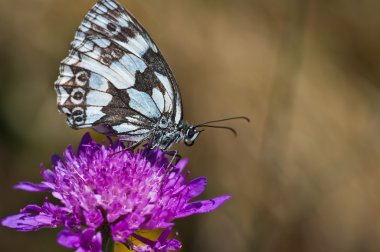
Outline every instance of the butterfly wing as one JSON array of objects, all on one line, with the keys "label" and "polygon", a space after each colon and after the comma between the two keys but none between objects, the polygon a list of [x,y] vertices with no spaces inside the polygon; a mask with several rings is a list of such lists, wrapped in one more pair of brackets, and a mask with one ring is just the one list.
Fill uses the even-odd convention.
[{"label": "butterfly wing", "polygon": [[67,115],[67,123],[74,128],[84,128],[91,127],[105,134],[121,135],[125,139],[133,141],[140,141],[147,138],[163,113],[174,124],[178,124],[182,118],[182,108],[179,88],[169,67],[151,38],[133,16],[119,4],[112,0],[100,0],[86,15],[79,28],[71,45],[69,56],[61,62],[59,79],[55,82],[55,88],[58,96],[57,101],[59,110]]}]

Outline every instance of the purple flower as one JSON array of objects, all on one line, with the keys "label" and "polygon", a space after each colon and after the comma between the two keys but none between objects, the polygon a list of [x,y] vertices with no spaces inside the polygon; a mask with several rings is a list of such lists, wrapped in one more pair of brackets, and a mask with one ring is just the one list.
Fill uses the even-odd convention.
[{"label": "purple flower", "polygon": [[[51,228],[64,227],[58,236],[58,243],[67,248],[75,248],[77,252],[97,252],[106,250],[104,245],[110,241],[122,242],[135,251],[155,251],[160,252],[180,249],[181,243],[174,238],[169,238],[175,219],[195,214],[208,212],[216,209],[231,196],[225,195],[208,200],[189,202],[193,198],[201,194],[206,188],[206,178],[200,177],[186,183],[186,177],[183,172],[188,160],[182,159],[175,165],[168,167],[168,160],[163,152],[157,149],[152,150],[147,147],[134,152],[125,150],[123,144],[119,141],[109,145],[101,145],[92,140],[88,133],[83,136],[76,155],[70,145],[63,153],[64,159],[55,154],[52,158],[52,171],[42,166],[42,173],[43,181],[39,184],[23,182],[15,186],[15,188],[33,192],[51,192],[53,196],[60,201],[62,205],[55,205],[47,200],[42,206],[28,205],[17,214],[6,218],[2,220],[2,225],[21,231],[32,231],[47,227]],[[164,230],[155,242],[137,234],[138,230],[153,230],[159,228]],[[140,241],[139,246],[132,243],[136,239]]]}]

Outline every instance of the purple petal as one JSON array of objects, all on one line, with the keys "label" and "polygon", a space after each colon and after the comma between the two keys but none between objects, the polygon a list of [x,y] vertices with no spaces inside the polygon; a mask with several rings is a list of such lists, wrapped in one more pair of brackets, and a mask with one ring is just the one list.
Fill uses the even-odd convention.
[{"label": "purple petal", "polygon": [[63,197],[60,193],[56,192],[52,192],[52,196],[56,198],[56,199],[63,200]]},{"label": "purple petal", "polygon": [[188,198],[186,199],[191,199],[198,196],[206,189],[207,185],[207,179],[204,177],[200,177],[193,180],[187,184],[183,192],[184,196]]},{"label": "purple petal", "polygon": [[177,173],[181,173],[188,163],[189,160],[186,158],[184,158],[180,160],[175,166],[176,169],[174,170],[177,170]]},{"label": "purple petal", "polygon": [[67,210],[62,207],[54,205],[46,201],[41,207],[34,205],[28,205],[22,209],[20,214],[10,216],[2,220],[2,225],[21,231],[28,231],[37,230],[42,228],[49,227],[53,228],[63,224],[62,223],[67,216]]},{"label": "purple petal", "polygon": [[131,213],[122,220],[111,226],[111,230],[113,239],[116,241],[121,242],[125,242],[125,241],[135,230],[139,228],[141,224],[145,221],[145,218],[134,213]]},{"label": "purple petal", "polygon": [[166,244],[168,250],[173,250],[177,251],[181,249],[182,245],[180,241],[176,239],[169,239]]},{"label": "purple petal", "polygon": [[53,183],[54,185],[56,177],[54,173],[50,170],[46,169],[44,170],[43,170],[41,174],[42,174],[42,176],[46,182]]},{"label": "purple petal", "polygon": [[74,153],[74,151],[72,145],[69,145],[63,153],[63,157],[64,157],[66,163],[74,163],[76,161],[76,157]]},{"label": "purple petal", "polygon": [[55,221],[55,217],[54,216],[44,215],[39,215],[35,216],[35,221],[39,223],[45,227],[56,227]]},{"label": "purple petal", "polygon": [[97,233],[96,234],[94,229],[87,229],[82,232],[82,234],[80,244],[80,248],[83,249],[78,251],[89,252],[101,252],[102,241],[102,237],[100,232]]},{"label": "purple petal", "polygon": [[185,179],[185,178],[182,174],[183,169],[185,168],[188,162],[188,159],[185,158],[178,161],[178,162],[168,176],[164,184],[163,188],[164,192],[166,190],[171,190],[172,188],[176,188],[176,185],[181,185],[184,183]]},{"label": "purple petal", "polygon": [[15,188],[13,189],[17,189],[32,192],[43,192],[52,191],[52,189],[48,186],[44,184],[36,184],[29,182],[21,182],[13,187]]},{"label": "purple petal", "polygon": [[172,227],[165,229],[158,238],[157,241],[155,248],[163,247],[164,248],[167,250],[178,250],[180,249],[182,245],[178,240],[174,239],[168,239],[169,236],[172,230]]},{"label": "purple petal", "polygon": [[87,145],[91,143],[93,141],[91,136],[89,132],[86,132],[83,136],[79,145]]},{"label": "purple petal", "polygon": [[43,206],[42,204],[42,208],[45,214],[46,213],[51,213],[55,215],[67,214],[67,208],[57,205],[55,205],[49,202],[44,202]]},{"label": "purple petal", "polygon": [[83,215],[85,219],[86,223],[89,227],[96,228],[100,226],[103,222],[104,220],[102,214],[100,210],[92,210],[88,211],[83,211]]},{"label": "purple petal", "polygon": [[220,206],[227,200],[232,196],[230,195],[222,195],[224,196],[220,196],[213,199],[194,202],[188,204],[174,217],[177,218],[182,218],[191,215],[195,214],[206,213],[214,210]]},{"label": "purple petal", "polygon": [[166,241],[172,230],[172,227],[168,227],[170,228],[166,228],[160,235],[157,240],[158,241],[162,243],[162,242]]},{"label": "purple petal", "polygon": [[143,245],[137,245],[139,246],[133,245],[133,251],[138,252],[152,252],[151,246]]},{"label": "purple petal", "polygon": [[53,225],[54,219],[50,216],[46,216],[43,218],[36,218],[36,216],[32,214],[28,213],[24,213],[20,214],[14,215],[4,218],[1,222],[2,225],[7,227],[12,228],[18,231],[33,231],[46,227],[55,227],[54,223]]},{"label": "purple petal", "polygon": [[52,165],[55,166],[56,166],[59,161],[62,161],[61,157],[57,154],[53,154],[55,155],[52,155],[51,160]]},{"label": "purple petal", "polygon": [[102,237],[101,232],[98,232],[93,238],[93,248],[99,250],[97,251],[102,252],[101,248],[102,246]]},{"label": "purple petal", "polygon": [[154,245],[155,251],[164,251],[175,250],[179,250],[182,246],[181,242],[175,239],[168,239],[169,236],[172,230],[171,226],[170,228],[165,229],[158,238],[156,244]]},{"label": "purple petal", "polygon": [[134,231],[135,230],[129,230],[127,225],[123,225],[126,223],[120,223],[120,222],[112,226],[111,230],[113,239],[116,241],[123,243]]},{"label": "purple petal", "polygon": [[87,229],[82,232],[81,241],[82,242],[85,244],[87,244],[91,242],[93,237],[94,237],[95,231],[92,229]]},{"label": "purple petal", "polygon": [[82,232],[82,234],[75,233],[69,230],[64,230],[59,233],[57,240],[58,243],[63,246],[67,248],[76,248],[78,252],[101,252],[102,238],[101,233],[95,233],[95,229],[87,229]]},{"label": "purple petal", "polygon": [[67,230],[63,230],[58,234],[57,241],[61,246],[68,248],[78,248],[80,245],[80,234],[72,232],[73,231]]},{"label": "purple petal", "polygon": [[43,211],[42,207],[41,207],[37,205],[31,204],[32,205],[28,205],[24,207],[21,211],[21,213],[26,213],[31,214],[33,213],[38,214]]},{"label": "purple petal", "polygon": [[170,250],[178,250],[180,249],[182,245],[178,240],[174,239],[167,239],[170,234],[172,230],[172,228],[171,227],[164,230],[156,241],[153,241],[137,234],[133,234],[133,237],[139,241],[147,245],[142,246],[135,246],[133,247],[134,251],[139,251],[137,252],[144,251],[151,251],[162,252],[166,252]]},{"label": "purple petal", "polygon": [[1,222],[2,225],[7,227],[15,229],[19,231],[28,231],[37,230],[38,228],[33,225],[20,224],[21,220],[29,217],[29,214],[18,214],[10,216],[9,216],[3,219]]},{"label": "purple petal", "polygon": [[90,144],[92,142],[92,138],[89,132],[86,132],[83,136],[80,143],[78,147],[77,153],[79,154],[80,152],[84,152],[86,147],[86,145]]},{"label": "purple petal", "polygon": [[[135,234],[132,234],[133,237],[143,243],[149,246],[150,247],[155,247],[153,246],[157,243],[156,242],[144,237],[134,233]],[[144,248],[146,248],[146,246],[141,247]]]}]

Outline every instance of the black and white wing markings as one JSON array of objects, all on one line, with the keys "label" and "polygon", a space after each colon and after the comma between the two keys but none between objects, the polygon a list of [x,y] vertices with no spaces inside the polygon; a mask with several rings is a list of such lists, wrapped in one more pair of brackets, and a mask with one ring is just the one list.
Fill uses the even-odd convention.
[{"label": "black and white wing markings", "polygon": [[71,45],[69,56],[61,62],[60,75],[54,86],[58,95],[58,109],[68,116],[67,123],[74,128],[92,127],[103,133],[121,135],[126,139],[133,141],[140,141],[147,138],[162,115],[166,116],[171,123],[177,125],[182,119],[182,110],[180,93],[172,73],[153,41],[137,21],[122,7],[112,0],[100,0],[88,13],[79,28]]}]

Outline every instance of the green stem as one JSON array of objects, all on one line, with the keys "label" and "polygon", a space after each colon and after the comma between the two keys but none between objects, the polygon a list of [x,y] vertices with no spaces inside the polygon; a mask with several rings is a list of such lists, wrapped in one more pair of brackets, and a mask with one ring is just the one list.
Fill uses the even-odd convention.
[{"label": "green stem", "polygon": [[102,248],[104,252],[114,252],[115,247],[115,243],[112,238],[113,237],[109,237],[105,243],[103,243],[103,248]]}]

